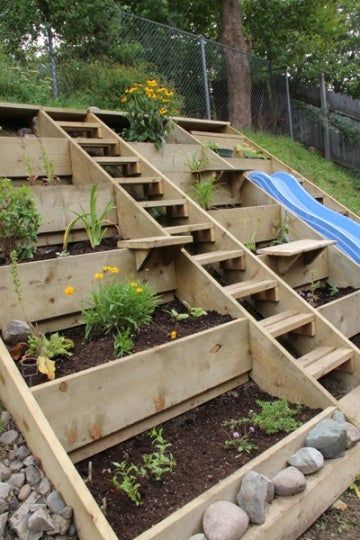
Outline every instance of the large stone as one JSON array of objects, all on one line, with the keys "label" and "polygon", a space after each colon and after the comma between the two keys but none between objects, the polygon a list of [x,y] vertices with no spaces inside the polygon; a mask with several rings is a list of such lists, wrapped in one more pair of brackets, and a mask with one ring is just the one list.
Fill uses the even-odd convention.
[{"label": "large stone", "polygon": [[15,430],[12,429],[5,432],[0,436],[0,443],[4,444],[9,446],[14,444],[17,440],[19,436],[19,433]]},{"label": "large stone", "polygon": [[348,422],[345,423],[346,431],[346,449],[350,449],[351,448],[360,440],[360,430],[352,424]]},{"label": "large stone", "polygon": [[27,467],[26,466],[25,472],[26,478],[26,482],[32,486],[37,484],[40,483],[41,479],[42,479],[40,471],[34,466],[32,465]]},{"label": "large stone", "polygon": [[6,324],[2,330],[2,335],[3,339],[6,343],[10,345],[14,345],[20,342],[27,342],[28,337],[31,333],[31,329],[28,323],[24,321],[20,320],[12,320],[7,324]]},{"label": "large stone", "polygon": [[52,491],[48,496],[46,500],[46,503],[50,510],[54,513],[55,513],[59,514],[66,506],[66,504],[61,494],[57,491]]},{"label": "large stone", "polygon": [[305,447],[300,449],[288,459],[288,463],[293,466],[300,470],[304,475],[312,474],[319,470],[323,467],[324,461],[324,457],[317,449],[309,447]]},{"label": "large stone", "polygon": [[346,420],[345,416],[343,412],[339,410],[336,410],[332,415],[332,419],[340,423],[345,424]]},{"label": "large stone", "polygon": [[296,467],[290,466],[281,471],[276,475],[272,479],[275,489],[275,493],[280,496],[289,496],[294,495],[301,492],[305,490],[306,486],[306,481],[305,477],[302,472],[297,469]]},{"label": "large stone", "polygon": [[10,484],[16,488],[19,489],[24,485],[25,481],[25,474],[21,472],[17,473],[14,473],[10,478],[8,482]]},{"label": "large stone", "polygon": [[7,499],[7,498],[12,491],[13,490],[13,486],[6,482],[0,482],[0,498],[3,499]]},{"label": "large stone", "polygon": [[265,523],[267,504],[274,498],[274,486],[272,481],[265,476],[254,471],[249,471],[244,477],[242,481],[240,490],[237,496],[238,505],[245,511],[252,523],[259,524]]},{"label": "large stone", "polygon": [[55,531],[55,525],[48,512],[43,509],[39,509],[34,512],[28,519],[28,527],[31,531],[36,532],[40,532]]},{"label": "large stone", "polygon": [[203,528],[207,540],[239,540],[244,534],[249,524],[249,519],[246,513],[236,505],[227,501],[219,501],[210,505],[205,511],[203,518]]},{"label": "large stone", "polygon": [[329,418],[321,421],[308,433],[305,442],[305,446],[315,448],[321,452],[325,459],[331,459],[340,457],[344,454],[346,446],[346,426],[342,423]]}]

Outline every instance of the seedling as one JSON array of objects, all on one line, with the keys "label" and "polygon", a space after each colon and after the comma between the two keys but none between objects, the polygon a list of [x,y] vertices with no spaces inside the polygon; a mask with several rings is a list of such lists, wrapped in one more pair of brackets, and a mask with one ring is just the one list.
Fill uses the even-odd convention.
[{"label": "seedling", "polygon": [[140,484],[138,479],[146,476],[146,470],[142,467],[138,467],[133,464],[126,461],[121,462],[112,462],[116,469],[115,468],[115,473],[112,478],[112,482],[116,489],[125,493],[130,500],[138,506],[143,503],[140,491]]},{"label": "seedling", "polygon": [[251,418],[251,422],[267,434],[273,434],[282,431],[289,433],[297,429],[302,424],[293,418],[301,411],[301,405],[294,408],[290,408],[286,399],[282,399],[270,402],[259,400],[256,401],[257,405],[261,407],[261,412],[257,414],[253,414]]},{"label": "seedling", "polygon": [[257,248],[256,245],[255,239],[256,235],[256,232],[254,231],[249,241],[244,244],[250,251],[255,253]]},{"label": "seedling", "polygon": [[223,426],[230,428],[230,433],[225,431],[228,437],[224,445],[225,448],[230,448],[234,447],[240,453],[250,453],[258,448],[256,444],[250,440],[251,434],[255,432],[253,426],[247,427],[251,420],[247,417],[241,417],[232,419],[223,422]]},{"label": "seedling", "polygon": [[186,165],[188,169],[191,173],[199,173],[207,168],[209,164],[209,159],[202,149],[198,150],[197,150],[186,159]]},{"label": "seedling", "polygon": [[329,292],[329,296],[331,297],[339,293],[339,289],[331,279],[329,278],[326,283],[326,286]]},{"label": "seedling", "polygon": [[147,470],[155,479],[157,481],[161,480],[163,475],[166,473],[171,473],[174,469],[176,465],[176,462],[173,456],[168,450],[172,445],[163,437],[163,427],[158,430],[155,428],[148,433],[152,440],[152,444],[156,451],[150,454],[143,456],[145,466]]},{"label": "seedling", "polygon": [[315,306],[319,299],[319,295],[316,294],[316,292],[319,288],[320,286],[320,282],[318,281],[316,282],[312,281],[309,286],[310,293],[309,300],[310,304]]},{"label": "seedling", "polygon": [[287,213],[285,213],[284,217],[282,217],[279,225],[276,230],[276,237],[271,243],[271,245],[278,245],[286,243],[290,242],[289,241],[289,217]]},{"label": "seedling", "polygon": [[44,181],[47,184],[53,184],[60,181],[59,177],[55,175],[55,163],[51,160],[49,158],[46,151],[45,147],[42,144],[40,145],[41,149],[41,158],[40,158],[44,168],[45,169],[46,177]]},{"label": "seedling", "polygon": [[134,347],[134,343],[132,339],[131,333],[129,329],[119,332],[115,337],[114,342],[114,350],[115,354],[119,359],[131,353]]},{"label": "seedling", "polygon": [[219,146],[217,142],[214,141],[210,141],[206,143],[206,147],[210,149],[212,151],[217,152],[219,150]]},{"label": "seedling", "polygon": [[190,318],[198,318],[208,314],[207,313],[202,307],[191,307],[190,305],[186,304],[188,311],[187,313],[178,313],[176,309],[167,310],[163,310],[164,312],[169,314],[175,321],[180,322],[184,320],[186,320]]}]

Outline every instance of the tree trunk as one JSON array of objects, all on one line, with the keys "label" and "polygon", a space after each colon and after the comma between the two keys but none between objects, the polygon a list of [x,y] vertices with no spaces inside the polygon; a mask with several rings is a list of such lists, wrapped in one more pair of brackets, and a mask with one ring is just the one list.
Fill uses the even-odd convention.
[{"label": "tree trunk", "polygon": [[240,4],[240,0],[221,0],[221,6],[222,16],[220,32],[220,39],[222,43],[230,48],[225,50],[227,66],[228,96],[229,94],[229,121],[236,127],[251,127],[252,123],[251,104],[251,84],[249,58],[247,54],[243,54],[232,49],[238,49],[248,53],[248,46],[243,36]]}]

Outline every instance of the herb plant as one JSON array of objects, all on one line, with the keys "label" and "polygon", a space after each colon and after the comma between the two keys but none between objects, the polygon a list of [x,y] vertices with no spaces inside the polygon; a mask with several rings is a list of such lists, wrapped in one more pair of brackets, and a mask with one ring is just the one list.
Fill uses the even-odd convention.
[{"label": "herb plant", "polygon": [[62,356],[70,357],[73,354],[69,351],[74,348],[74,344],[72,340],[65,337],[56,332],[50,335],[49,338],[45,337],[33,336],[29,336],[28,341],[28,354],[31,356],[42,354],[46,356],[51,359]]},{"label": "herb plant", "polygon": [[18,188],[13,188],[11,180],[4,178],[0,180],[0,248],[3,254],[4,260],[9,260],[11,251],[15,250],[19,259],[33,256],[36,248],[37,235],[41,220],[33,197],[30,188],[26,186]]},{"label": "herb plant", "polygon": [[255,239],[256,235],[255,231],[254,231],[249,241],[244,244],[250,251],[255,253],[257,248]]},{"label": "herb plant", "polygon": [[251,441],[248,434],[246,434],[240,437],[234,436],[235,434],[238,435],[235,431],[232,439],[230,438],[225,441],[225,448],[235,447],[238,453],[246,453],[248,454],[257,449],[259,447]]},{"label": "herb plant", "polygon": [[258,448],[258,447],[255,443],[251,441],[251,435],[256,430],[251,426],[247,427],[251,420],[250,418],[246,417],[241,417],[228,420],[223,422],[223,426],[230,428],[230,433],[226,432],[228,436],[224,444],[225,448],[230,448],[234,447],[240,453],[250,453]]},{"label": "herb plant", "polygon": [[282,431],[289,433],[297,429],[302,424],[294,418],[301,410],[301,405],[291,409],[286,399],[281,399],[273,402],[258,400],[255,402],[261,407],[261,412],[252,416],[251,419],[251,423],[259,428],[267,434],[273,434]]},{"label": "herb plant", "polygon": [[206,147],[210,149],[212,151],[217,152],[219,150],[219,146],[217,142],[214,141],[210,141],[206,143]]},{"label": "herb plant", "polygon": [[173,471],[176,465],[173,455],[168,450],[172,445],[167,441],[163,435],[163,428],[158,429],[154,428],[148,433],[152,440],[152,444],[155,450],[154,452],[143,456],[145,466],[148,472],[154,477],[156,481],[159,481],[165,473],[169,473]]},{"label": "herb plant", "polygon": [[134,347],[134,342],[133,342],[130,329],[121,331],[115,336],[114,341],[114,351],[116,356],[120,358],[127,355],[131,353]]},{"label": "herb plant", "polygon": [[176,309],[166,310],[162,310],[165,312],[169,314],[175,321],[180,322],[184,320],[186,320],[190,318],[198,318],[208,314],[207,313],[202,307],[192,307],[189,305],[187,305],[188,312],[186,313],[178,313]]},{"label": "herb plant", "polygon": [[105,234],[106,230],[103,226],[107,223],[111,223],[107,219],[108,215],[115,207],[111,200],[110,200],[101,212],[98,212],[97,204],[96,185],[92,185],[90,192],[89,203],[89,211],[84,210],[81,206],[81,213],[75,212],[76,216],[68,225],[64,233],[63,246],[63,252],[67,252],[67,248],[69,240],[69,235],[76,223],[80,221],[83,225],[91,245],[92,249],[93,249],[100,244]]},{"label": "herb plant", "polygon": [[115,467],[115,472],[112,478],[112,482],[116,489],[125,493],[130,500],[138,506],[143,503],[140,491],[140,484],[137,478],[146,476],[146,472],[144,468],[135,466],[135,465],[126,461],[119,462],[112,462]]},{"label": "herb plant", "polygon": [[312,281],[309,286],[310,293],[309,300],[309,301],[311,305],[315,305],[318,301],[319,300],[319,296],[316,292],[320,287],[320,282],[318,281],[316,282]]}]

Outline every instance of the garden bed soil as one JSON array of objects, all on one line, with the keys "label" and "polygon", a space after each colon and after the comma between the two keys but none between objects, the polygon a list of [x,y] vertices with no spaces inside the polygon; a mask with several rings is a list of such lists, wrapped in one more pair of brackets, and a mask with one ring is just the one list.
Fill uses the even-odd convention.
[{"label": "garden bed soil", "polygon": [[[179,313],[188,312],[180,301],[176,300],[156,308],[150,325],[143,327],[133,335],[134,347],[133,354],[171,341],[170,333],[175,330],[177,335],[177,339],[223,324],[232,320],[231,315],[223,315],[213,311],[208,311],[206,316],[188,319],[177,323],[165,310],[175,309]],[[71,374],[115,360],[117,357],[114,353],[114,339],[110,336],[99,335],[94,337],[89,341],[84,340],[84,326],[77,326],[61,333],[74,341],[75,347],[72,351],[73,355],[69,358],[60,359],[56,360],[56,378]],[[39,384],[47,380],[46,376],[39,374],[31,385]]]},{"label": "garden bed soil", "polygon": [[351,338],[350,337],[350,341],[359,348],[360,348],[360,333],[357,334]]},{"label": "garden bed soil", "polygon": [[[112,463],[127,460],[138,466],[142,464],[143,455],[152,451],[151,441],[148,435],[144,433],[91,458],[92,466],[92,480],[86,484],[101,507],[106,497],[106,516],[117,536],[123,540],[130,540],[157,523],[211,487],[278,442],[287,434],[283,432],[268,436],[257,428],[251,436],[251,441],[259,447],[250,453],[238,453],[235,448],[225,449],[223,444],[230,437],[228,428],[224,428],[223,422],[232,418],[243,417],[260,410],[255,400],[274,401],[273,397],[260,390],[254,383],[248,382],[242,386],[163,424],[165,438],[172,444],[171,451],[177,464],[173,472],[165,474],[162,480],[157,481],[149,479],[141,480],[141,492],[143,504],[138,507],[128,499],[126,495],[113,487],[111,480],[114,470]],[[297,419],[304,423],[319,412],[303,407]],[[88,459],[76,465],[83,478],[87,477],[89,468]]]},{"label": "garden bed soil", "polygon": [[325,286],[316,288],[314,295],[318,298],[316,301],[312,302],[313,293],[309,289],[300,291],[298,291],[299,295],[301,296],[309,303],[314,307],[319,307],[328,303],[346,296],[352,293],[357,291],[358,289],[350,286],[338,289],[336,293],[331,295],[330,287]]},{"label": "garden bed soil", "polygon": [[[108,238],[104,238],[99,246],[92,248],[89,241],[87,240],[70,243],[69,242],[68,249],[69,256],[106,251],[110,250],[117,249],[117,243],[120,239],[116,236]],[[57,253],[60,253],[63,249],[63,244],[59,244],[55,245],[38,247],[33,257],[31,258],[22,259],[19,263],[20,264],[28,262],[34,262],[58,258]],[[0,267],[8,264],[0,255]]]}]

